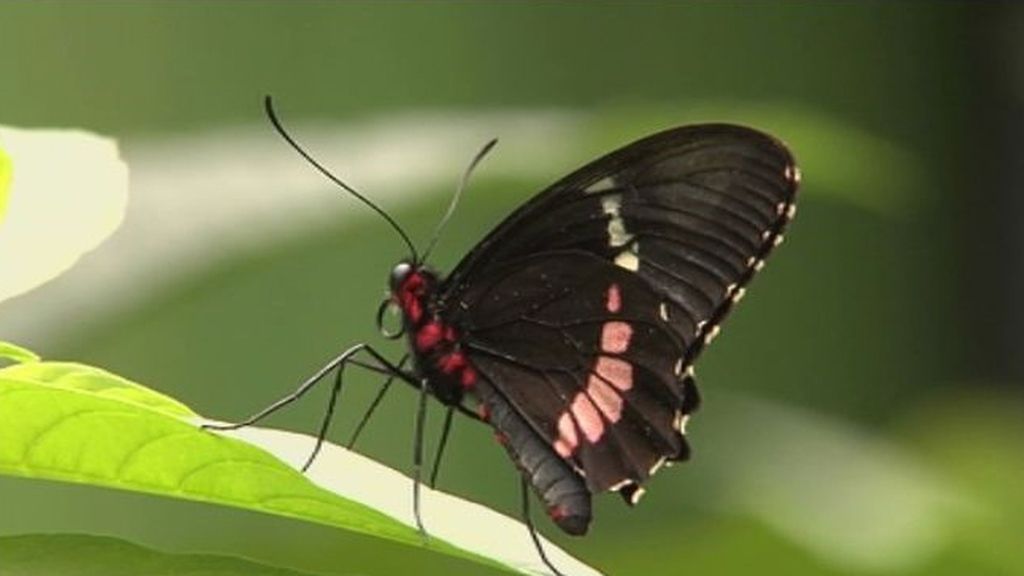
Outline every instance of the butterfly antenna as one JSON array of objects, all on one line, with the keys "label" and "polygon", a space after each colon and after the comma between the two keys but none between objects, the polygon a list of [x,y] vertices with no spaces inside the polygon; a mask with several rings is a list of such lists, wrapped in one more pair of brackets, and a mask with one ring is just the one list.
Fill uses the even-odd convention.
[{"label": "butterfly antenna", "polygon": [[478,152],[467,167],[462,176],[458,186],[449,204],[447,210],[438,224],[424,252],[422,262],[425,263],[436,244],[444,227],[452,216],[473,172],[477,166],[492,149],[496,145],[498,140],[495,138],[486,143]]},{"label": "butterfly antenna", "polygon": [[275,129],[283,139],[307,161],[325,176],[346,191],[377,213],[396,231],[407,246],[414,262],[419,262],[416,249],[406,233],[392,217],[377,205],[333,174],[317,161],[298,144],[283,127],[274,110],[271,96],[266,95],[264,101],[265,112]]}]

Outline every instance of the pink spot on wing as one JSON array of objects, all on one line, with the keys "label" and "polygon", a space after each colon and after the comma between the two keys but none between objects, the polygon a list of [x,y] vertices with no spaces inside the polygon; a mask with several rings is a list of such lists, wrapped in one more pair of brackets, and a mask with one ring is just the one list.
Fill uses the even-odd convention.
[{"label": "pink spot on wing", "polygon": [[580,393],[575,396],[570,409],[584,435],[589,442],[593,443],[600,439],[604,432],[604,423],[599,412],[590,399],[584,393]]},{"label": "pink spot on wing", "polygon": [[558,454],[564,458],[569,456],[574,452],[578,445],[578,439],[576,425],[570,413],[566,412],[561,415],[558,422],[558,437],[554,444],[554,448]]},{"label": "pink spot on wing", "polygon": [[554,442],[553,447],[557,454],[563,458],[567,458],[571,456],[574,450],[574,447],[572,447],[566,442],[561,438],[559,438]]},{"label": "pink spot on wing", "polygon": [[588,380],[587,393],[601,412],[609,422],[614,423],[621,419],[623,403],[623,399],[616,390],[600,377],[592,373]]},{"label": "pink spot on wing", "polygon": [[608,312],[613,313],[619,312],[621,308],[621,296],[619,286],[613,283],[609,287],[606,294],[606,308]]},{"label": "pink spot on wing", "polygon": [[601,343],[601,347],[604,352],[621,354],[627,350],[633,333],[633,330],[629,323],[618,321],[611,321],[604,324],[602,328]]},{"label": "pink spot on wing", "polygon": [[631,389],[633,385],[633,369],[631,364],[621,359],[608,356],[600,356],[597,361],[594,372],[616,388],[621,391],[625,391]]}]

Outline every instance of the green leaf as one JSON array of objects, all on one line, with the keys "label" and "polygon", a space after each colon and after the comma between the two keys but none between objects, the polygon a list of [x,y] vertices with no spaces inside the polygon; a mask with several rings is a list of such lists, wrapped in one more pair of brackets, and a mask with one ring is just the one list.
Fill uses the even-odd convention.
[{"label": "green leaf", "polygon": [[[431,535],[427,540],[411,525],[411,481],[400,473],[337,446],[327,444],[306,476],[298,470],[316,440],[303,435],[253,427],[217,434],[198,427],[202,419],[178,401],[98,368],[72,363],[42,361],[12,365],[0,371],[0,474],[81,483],[239,507],[338,527],[524,573],[546,573],[522,524],[483,507],[424,487],[421,507]],[[548,542],[546,552],[563,569],[582,576],[594,572]]]},{"label": "green leaf", "polygon": [[0,341],[0,359],[8,359],[18,363],[25,362],[35,362],[40,360],[40,357],[31,351],[8,342]]},{"label": "green leaf", "polygon": [[189,408],[173,399],[123,378],[100,369],[76,363],[54,362],[42,362],[36,357],[37,362],[15,365],[0,371],[6,377],[31,381],[69,391],[81,391],[97,397],[114,399],[124,403],[134,404],[169,416],[189,418],[197,416]]},{"label": "green leaf", "polygon": [[9,188],[12,175],[12,164],[8,155],[4,152],[3,148],[0,148],[0,223],[2,223],[7,206]]},{"label": "green leaf", "polygon": [[302,576],[306,574],[233,557],[204,554],[172,554],[157,551],[115,538],[86,535],[25,535],[0,537],[0,573],[9,574],[60,576],[135,576],[139,574],[189,576]]}]

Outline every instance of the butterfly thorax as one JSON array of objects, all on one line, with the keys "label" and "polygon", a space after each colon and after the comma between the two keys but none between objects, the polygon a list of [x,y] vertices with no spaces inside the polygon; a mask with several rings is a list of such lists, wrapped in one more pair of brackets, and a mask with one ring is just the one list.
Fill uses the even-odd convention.
[{"label": "butterfly thorax", "polygon": [[424,267],[402,262],[394,268],[391,279],[392,299],[401,309],[404,325],[414,357],[417,373],[427,381],[431,391],[439,400],[448,405],[459,404],[465,393],[474,387],[478,376],[461,349],[458,332],[455,326],[445,322],[438,313],[435,303],[438,278],[436,273]]}]

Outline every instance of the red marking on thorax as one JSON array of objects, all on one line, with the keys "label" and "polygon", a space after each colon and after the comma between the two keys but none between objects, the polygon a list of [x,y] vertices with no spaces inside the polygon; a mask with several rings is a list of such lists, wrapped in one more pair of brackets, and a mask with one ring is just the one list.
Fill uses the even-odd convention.
[{"label": "red marking on thorax", "polygon": [[458,346],[457,334],[453,327],[445,325],[438,320],[432,320],[419,327],[415,333],[414,339],[416,351],[421,354],[438,354],[434,363],[435,368],[444,374],[453,376],[463,388],[468,389],[475,385],[478,375]]},{"label": "red marking on thorax", "polygon": [[435,282],[433,274],[418,269],[407,274],[391,297],[400,307],[412,334],[412,342],[417,356],[424,357],[433,363],[433,368],[456,381],[465,389],[472,388],[476,383],[478,375],[459,346],[457,330],[452,326],[444,323],[437,317],[428,317],[426,308]]},{"label": "red marking on thorax", "polygon": [[477,374],[473,367],[467,364],[462,370],[460,377],[460,382],[463,387],[467,389],[473,388],[476,383],[477,378]]},{"label": "red marking on thorax", "polygon": [[444,327],[439,321],[432,321],[425,324],[417,330],[415,337],[415,344],[418,351],[423,352],[429,352],[438,346],[442,341],[444,337]]},{"label": "red marking on thorax", "polygon": [[461,371],[467,364],[464,355],[458,351],[454,351],[444,355],[439,359],[437,364],[439,369],[446,374],[452,374]]},{"label": "red marking on thorax", "polygon": [[422,318],[423,314],[423,306],[421,302],[425,292],[426,285],[426,281],[422,275],[418,273],[411,273],[402,283],[396,295],[400,306],[403,312],[410,321],[414,324],[418,324]]}]

